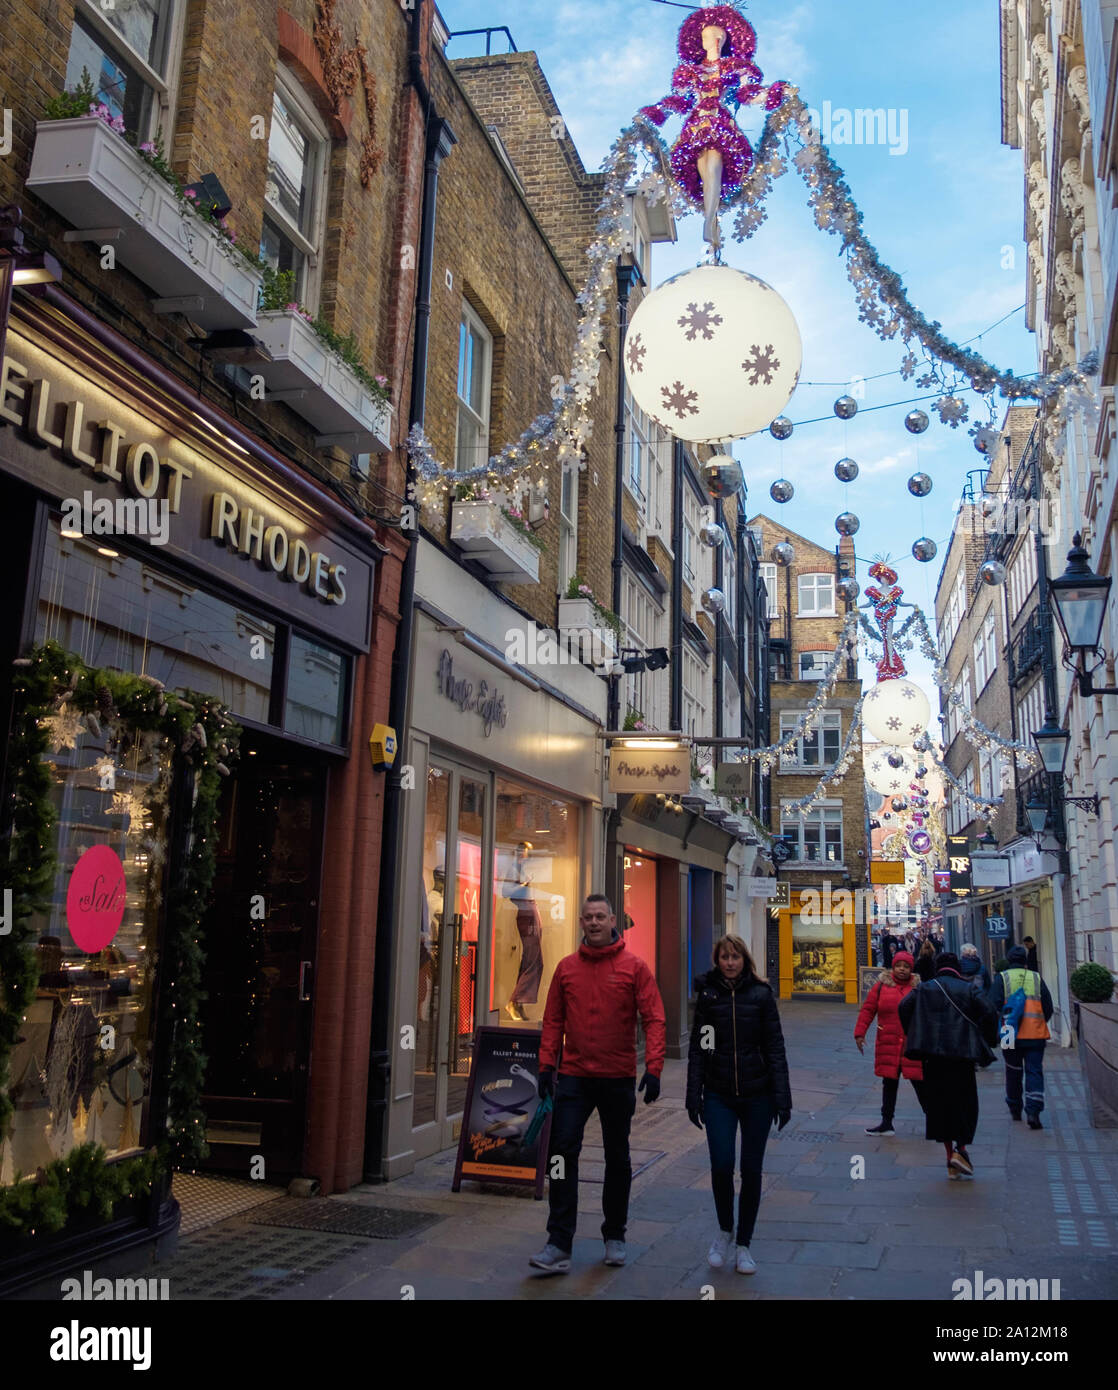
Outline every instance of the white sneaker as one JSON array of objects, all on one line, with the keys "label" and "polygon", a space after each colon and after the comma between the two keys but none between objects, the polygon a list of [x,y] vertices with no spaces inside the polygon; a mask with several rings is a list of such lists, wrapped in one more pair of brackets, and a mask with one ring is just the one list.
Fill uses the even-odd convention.
[{"label": "white sneaker", "polygon": [[708,1253],[708,1262],[711,1268],[722,1268],[729,1255],[730,1250],[733,1244],[733,1233],[719,1230],[711,1244]]},{"label": "white sneaker", "polygon": [[738,1245],[736,1249],[736,1269],[739,1274],[752,1274],[756,1272],[757,1266],[751,1255],[749,1247]]}]

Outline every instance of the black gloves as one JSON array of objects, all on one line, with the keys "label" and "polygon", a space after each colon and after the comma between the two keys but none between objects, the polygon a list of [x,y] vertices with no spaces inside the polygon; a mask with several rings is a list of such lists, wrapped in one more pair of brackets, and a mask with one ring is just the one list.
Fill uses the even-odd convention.
[{"label": "black gloves", "polygon": [[541,1068],[538,1079],[538,1095],[541,1100],[554,1096],[555,1074],[554,1068]]},{"label": "black gloves", "polygon": [[645,1091],[645,1104],[651,1104],[659,1098],[661,1086],[660,1079],[654,1076],[646,1070],[637,1090]]},{"label": "black gloves", "polygon": [[773,1122],[778,1128],[778,1132],[783,1130],[790,1121],[791,1113],[791,1109],[782,1109],[774,1112]]},{"label": "black gloves", "polygon": [[693,1125],[701,1130],[703,1127],[701,1104],[697,1105],[688,1105],[687,1110],[688,1118]]}]

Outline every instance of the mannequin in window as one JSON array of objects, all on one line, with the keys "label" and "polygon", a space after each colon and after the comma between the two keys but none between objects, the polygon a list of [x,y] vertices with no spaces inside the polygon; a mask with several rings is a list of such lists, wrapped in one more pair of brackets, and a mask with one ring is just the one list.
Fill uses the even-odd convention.
[{"label": "mannequin in window", "polygon": [[543,971],[541,920],[532,887],[529,864],[532,845],[525,841],[518,846],[514,860],[513,887],[505,895],[515,905],[517,930],[519,935],[521,955],[517,980],[504,1010],[513,1021],[525,1021],[527,1017],[523,1005],[536,1005]]}]

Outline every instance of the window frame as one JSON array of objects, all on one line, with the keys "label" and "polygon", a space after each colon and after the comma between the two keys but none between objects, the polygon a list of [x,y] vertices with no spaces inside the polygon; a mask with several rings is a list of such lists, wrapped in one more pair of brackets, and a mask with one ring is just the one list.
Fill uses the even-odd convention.
[{"label": "window frame", "polygon": [[[781,753],[780,771],[797,771],[806,770],[812,773],[834,767],[840,759],[843,737],[841,711],[825,711],[820,714],[817,728],[800,736],[797,740],[793,749]],[[781,710],[779,718],[781,743],[806,710],[801,709]],[[826,761],[828,739],[824,737],[821,741],[819,735],[834,732],[835,755],[833,761]],[[816,762],[805,761],[805,742],[810,740],[818,751],[820,760]]]},{"label": "window frame", "polygon": [[[797,617],[836,617],[835,602],[835,578],[833,573],[820,571],[798,574],[797,579]],[[812,581],[811,590],[813,597],[817,600],[822,586],[816,581],[825,580],[830,592],[830,606],[826,609],[818,607],[805,610],[803,602],[805,580]]]},{"label": "window frame", "polygon": [[[766,616],[771,619],[780,617],[779,600],[777,589],[777,576],[780,568],[774,563],[770,562],[758,562],[758,572],[766,587],[767,601],[767,611]],[[771,571],[772,582],[770,585],[768,571]]]},{"label": "window frame", "polygon": [[[276,119],[274,100],[277,95],[292,113],[296,124],[312,148],[311,171],[306,180],[312,202],[309,222],[314,240],[292,222],[288,214],[265,196],[262,217],[272,223],[303,258],[305,266],[302,286],[298,292],[299,301],[312,312],[317,310],[321,288],[322,244],[325,238],[326,206],[328,199],[328,180],[332,140],[316,108],[294,73],[282,63],[278,63],[273,91],[272,122]],[[269,149],[273,126],[269,123]]]},{"label": "window frame", "polygon": [[[816,650],[801,650],[798,654],[798,679],[802,681],[821,681],[825,678],[827,658],[833,654],[833,649],[820,649]],[[823,668],[817,675],[813,673],[805,675],[803,671],[803,661],[804,657],[812,657],[814,666],[814,659],[821,657],[825,660]]]},{"label": "window frame", "polygon": [[[570,580],[577,571],[578,503],[578,483],[579,471],[575,465],[566,464],[562,468],[559,491],[559,542],[557,584],[559,596],[565,596]],[[564,508],[564,496],[569,484],[572,505],[569,512]]]},{"label": "window frame", "polygon": [[[105,19],[105,11],[91,0],[74,0],[71,30],[69,44],[73,44],[73,30],[79,17],[97,40],[112,51],[118,51],[125,61],[134,68],[140,80],[151,90],[153,97],[144,127],[136,131],[137,142],[152,138],[157,130],[172,130],[181,65],[182,45],[187,5],[184,0],[166,0],[166,20],[162,54],[162,73],[135,51],[121,33]],[[69,64],[69,46],[67,52],[67,68]]]},{"label": "window frame", "polygon": [[[462,298],[459,319],[459,339],[456,388],[456,401],[457,405],[454,454],[456,465],[460,467],[459,450],[461,439],[461,422],[463,409],[479,433],[480,447],[488,459],[492,390],[493,335],[467,299]],[[464,327],[473,332],[484,353],[482,402],[484,406],[484,416],[480,416],[461,394],[463,361],[462,331]],[[470,467],[478,466],[483,460],[477,459],[470,463]]]},{"label": "window frame", "polygon": [[[787,807],[793,803],[789,800],[781,802],[780,815],[781,835],[788,839],[788,827],[796,827],[798,832],[796,836],[797,850],[796,856],[787,863],[802,866],[824,867],[844,864],[845,848],[843,826],[843,805],[841,801],[830,800],[821,803],[810,813],[797,812],[794,819],[788,814]],[[808,822],[816,822],[819,832],[819,858],[811,858],[804,855]],[[826,828],[829,823],[838,827],[838,858],[828,858],[825,852],[827,845]]]}]

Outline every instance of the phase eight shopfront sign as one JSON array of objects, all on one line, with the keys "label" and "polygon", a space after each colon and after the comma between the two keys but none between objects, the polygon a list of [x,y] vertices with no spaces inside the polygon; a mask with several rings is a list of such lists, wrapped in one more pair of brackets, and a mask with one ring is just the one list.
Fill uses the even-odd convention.
[{"label": "phase eight shopfront sign", "polygon": [[[10,328],[0,371],[0,461],[3,467],[59,499],[87,496],[91,485],[103,511],[126,494],[158,508],[170,538],[165,551],[187,553],[192,562],[298,616],[305,622],[364,650],[368,644],[368,617],[372,594],[372,565],[337,536],[322,534],[312,509],[288,491],[281,501],[266,485],[258,487],[183,438],[164,429],[129,404],[127,398],[87,378]],[[245,453],[203,421],[227,452]]]}]

